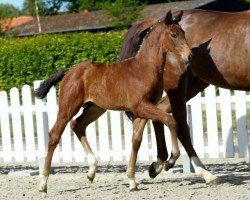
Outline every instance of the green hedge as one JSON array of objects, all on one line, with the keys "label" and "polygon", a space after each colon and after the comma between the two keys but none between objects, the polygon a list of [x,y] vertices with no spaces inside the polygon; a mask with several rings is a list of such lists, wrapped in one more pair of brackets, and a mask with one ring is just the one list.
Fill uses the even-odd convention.
[{"label": "green hedge", "polygon": [[108,63],[115,62],[123,39],[126,31],[116,31],[118,32],[100,33],[73,33],[65,34],[45,35],[27,38],[20,38],[0,39],[0,90],[9,90],[10,88],[15,86],[19,88],[25,84],[33,85],[33,81],[47,78],[52,74],[60,69],[70,68],[75,64],[79,62],[88,60],[93,62]]}]

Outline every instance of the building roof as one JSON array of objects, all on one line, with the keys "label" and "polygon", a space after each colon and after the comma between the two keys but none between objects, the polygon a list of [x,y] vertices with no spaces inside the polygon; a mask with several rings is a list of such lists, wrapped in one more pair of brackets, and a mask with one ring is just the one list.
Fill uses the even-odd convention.
[{"label": "building roof", "polygon": [[[42,33],[55,33],[59,32],[82,31],[88,31],[109,30],[113,28],[110,25],[110,20],[105,15],[104,11],[92,11],[90,12],[72,13],[50,16],[46,16],[40,17],[40,21],[41,25]],[[200,8],[204,9],[217,10],[230,11],[230,8],[236,8],[235,4],[240,4],[233,0],[194,0],[192,1],[187,1],[167,3],[148,5],[141,11],[141,16],[140,20],[144,19],[153,18],[161,18],[168,10],[172,10],[172,11],[189,9]],[[33,20],[19,26],[14,29],[19,31],[19,36],[26,36],[39,34],[38,29],[37,20],[33,18]],[[228,10],[223,10],[224,7]],[[245,9],[243,8],[237,8],[240,9]]]},{"label": "building roof", "polygon": [[0,19],[1,29],[4,30],[12,29],[21,25],[29,22],[33,20],[33,17],[29,16],[19,16],[21,17],[16,17],[8,19],[1,20]]}]

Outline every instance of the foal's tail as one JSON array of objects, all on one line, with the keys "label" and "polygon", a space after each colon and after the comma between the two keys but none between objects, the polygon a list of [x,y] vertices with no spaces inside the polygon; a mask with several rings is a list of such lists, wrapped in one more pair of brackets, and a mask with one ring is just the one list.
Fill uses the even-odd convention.
[{"label": "foal's tail", "polygon": [[64,70],[58,72],[54,74],[48,79],[44,81],[40,84],[39,89],[38,87],[35,91],[35,97],[40,98],[38,99],[43,99],[47,94],[52,86],[56,84],[57,83],[62,80],[62,79],[65,75],[68,70],[68,69]]}]

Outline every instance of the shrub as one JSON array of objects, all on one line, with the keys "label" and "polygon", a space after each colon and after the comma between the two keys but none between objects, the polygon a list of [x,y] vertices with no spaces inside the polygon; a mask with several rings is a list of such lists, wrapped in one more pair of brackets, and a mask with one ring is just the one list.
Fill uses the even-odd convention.
[{"label": "shrub", "polygon": [[25,84],[33,85],[33,81],[47,78],[52,74],[60,69],[70,68],[75,64],[87,60],[102,63],[108,63],[115,62],[125,33],[125,31],[116,31],[118,32],[100,33],[71,33],[65,34],[45,35],[28,38],[14,38],[0,39],[0,90],[7,90],[15,86],[19,88]]}]

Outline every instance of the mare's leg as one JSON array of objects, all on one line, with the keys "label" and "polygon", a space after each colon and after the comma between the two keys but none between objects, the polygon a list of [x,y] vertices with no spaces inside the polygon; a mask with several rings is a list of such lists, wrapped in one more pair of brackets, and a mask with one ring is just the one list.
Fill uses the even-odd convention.
[{"label": "mare's leg", "polygon": [[[133,113],[137,116],[143,119],[150,119],[163,123],[169,127],[171,135],[172,147],[172,154],[177,157],[179,157],[180,153],[177,140],[176,129],[176,125],[175,121],[171,115],[161,110],[146,100],[143,100],[139,105],[133,108]],[[130,189],[131,191],[136,190],[138,189],[134,180],[134,169],[137,156],[139,148],[141,143],[143,131],[137,131],[134,135],[132,143],[131,159],[130,160],[128,169],[130,170],[127,174],[130,181],[133,180],[133,184],[130,184]],[[143,125],[142,123],[143,127],[144,127],[146,123],[146,120],[145,121]]]},{"label": "mare's leg", "polygon": [[[137,154],[134,152],[137,152],[140,146],[143,133],[145,127],[148,120],[144,119],[136,118],[133,123],[133,138],[132,143],[134,140],[135,145],[134,147],[134,151],[131,151],[130,161],[130,165],[127,171],[128,176],[131,177],[130,180],[130,184],[131,188],[135,188],[136,184],[134,179],[136,159],[137,159]],[[164,155],[164,148],[166,149],[164,130],[161,132],[157,131],[156,133],[161,133],[156,137],[157,143],[157,149],[158,153],[157,157],[157,161],[152,163],[149,167],[148,171],[151,178],[155,178],[162,170],[164,166],[164,162],[168,157],[167,152],[166,150],[166,155]],[[158,122],[154,121],[153,124],[156,130],[157,127],[155,125],[159,125],[159,129],[160,128],[164,128],[162,124]],[[163,141],[158,141],[161,140]]]},{"label": "mare's leg", "polygon": [[[207,184],[213,183],[217,183],[218,182],[218,178],[207,171],[202,163],[198,157],[193,147],[190,136],[189,131],[189,127],[186,120],[186,97],[192,98],[190,97],[192,97],[199,92],[200,92],[201,88],[197,89],[198,87],[195,85],[199,83],[199,81],[197,78],[194,83],[193,81],[194,86],[192,90],[192,80],[189,80],[189,84],[187,88],[189,94],[186,94],[186,82],[185,77],[182,77],[178,89],[169,91],[168,94],[171,105],[172,111],[173,116],[177,123],[177,134],[178,138],[184,147],[190,158],[196,174],[205,180]],[[168,171],[168,166],[172,167],[172,162],[170,159],[166,164],[166,165]],[[203,89],[208,85],[201,80],[200,81],[204,88]]]},{"label": "mare's leg", "polygon": [[164,161],[167,160],[168,156],[165,139],[164,130],[163,124],[156,121],[151,122],[153,123],[154,128],[156,137],[157,153],[157,161],[155,161],[149,166],[148,171],[150,178],[155,178],[162,170],[164,166]]},{"label": "mare's leg", "polygon": [[71,127],[73,131],[74,131],[81,143],[87,155],[89,167],[89,172],[88,170],[87,178],[92,182],[94,181],[97,165],[97,160],[88,142],[86,135],[86,129],[89,124],[93,122],[101,116],[106,110],[95,105],[88,105],[83,111],[83,113],[76,119],[71,121]]},{"label": "mare's leg", "polygon": [[[56,123],[55,124],[49,133],[49,139],[47,155],[45,159],[45,162],[43,172],[41,176],[41,180],[39,188],[40,193],[41,192],[47,192],[47,181],[48,179],[51,166],[51,163],[54,151],[58,144],[61,138],[61,136],[67,124],[70,120],[77,112],[80,108],[80,102],[76,101],[74,105],[59,105],[59,111],[57,117]],[[66,103],[65,101],[60,101]]]},{"label": "mare's leg", "polygon": [[[149,167],[148,171],[151,178],[155,178],[162,170],[164,166],[164,161],[166,161],[168,157],[168,152],[166,146],[164,130],[164,127],[162,123],[156,121],[152,121],[153,124],[156,137],[157,153],[157,161],[152,163]],[[165,96],[157,103],[157,107],[162,110],[168,113],[169,113],[171,108],[168,97],[166,96]]]}]

